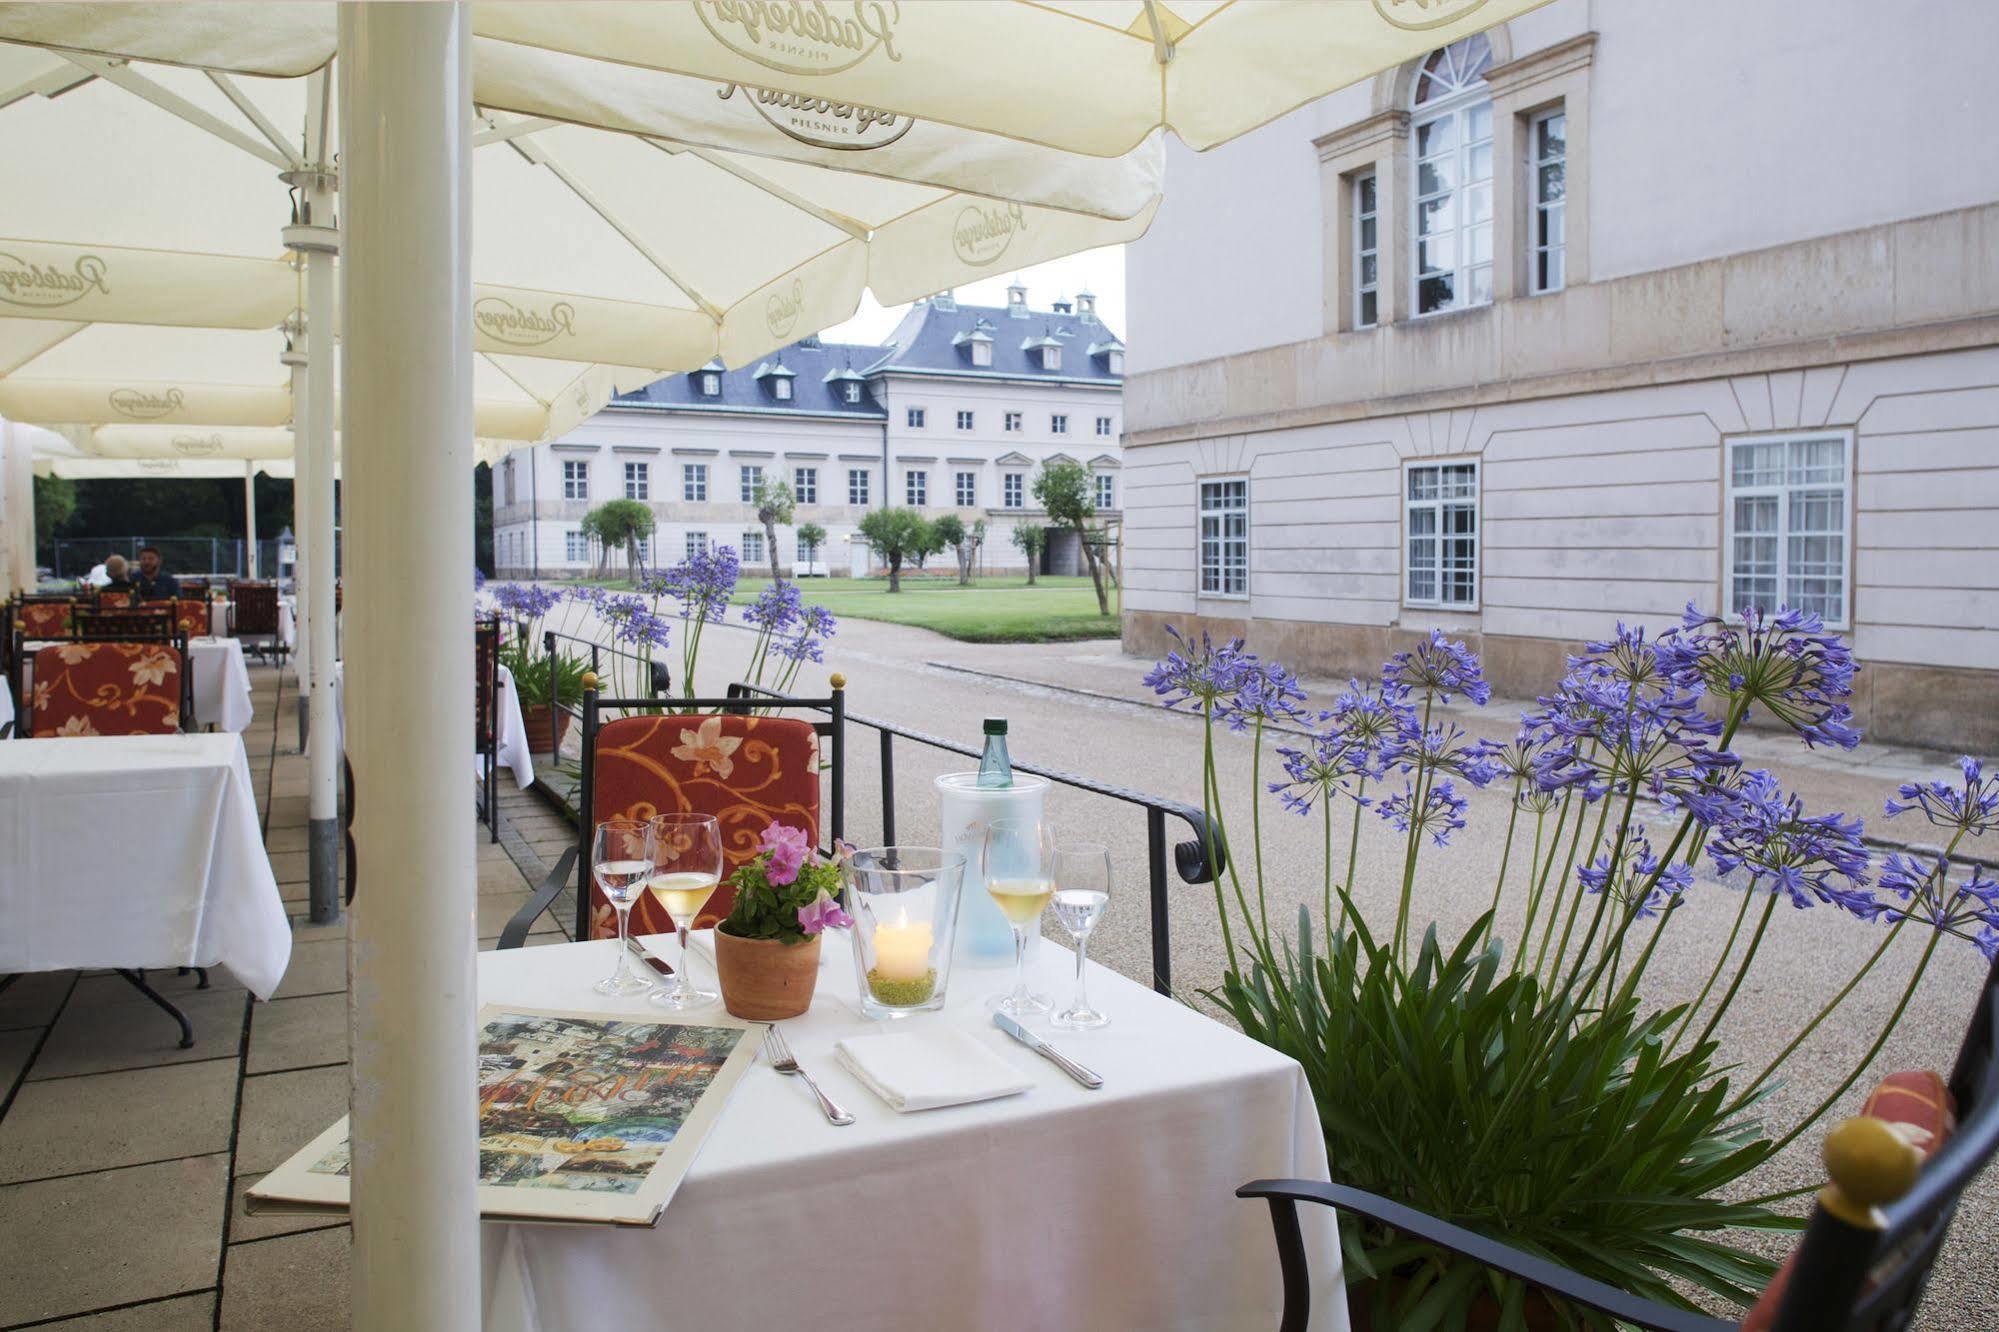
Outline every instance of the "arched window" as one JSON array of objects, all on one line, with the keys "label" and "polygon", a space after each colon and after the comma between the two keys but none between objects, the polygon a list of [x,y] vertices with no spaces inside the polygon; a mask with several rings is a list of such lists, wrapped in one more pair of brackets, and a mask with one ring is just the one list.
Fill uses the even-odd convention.
[{"label": "arched window", "polygon": [[1490,303],[1492,298],[1493,194],[1492,106],[1483,73],[1493,61],[1487,36],[1479,33],[1436,51],[1426,58],[1416,77],[1412,102],[1415,262],[1412,269],[1414,312],[1423,315]]}]

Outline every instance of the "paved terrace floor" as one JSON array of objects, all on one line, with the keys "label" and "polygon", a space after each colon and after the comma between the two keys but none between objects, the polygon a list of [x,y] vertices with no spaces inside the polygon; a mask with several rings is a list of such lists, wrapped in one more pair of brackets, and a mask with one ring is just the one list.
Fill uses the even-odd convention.
[{"label": "paved terrace floor", "polygon": [[[321,1218],[252,1218],[243,1209],[244,1190],[347,1110],[346,927],[306,925],[306,766],[297,748],[296,691],[292,672],[252,667],[256,721],[243,736],[280,891],[296,923],[291,966],[272,1000],[256,1004],[223,968],[212,971],[209,990],[168,970],[149,979],[185,1010],[196,1028],[196,1045],[180,1051],[172,1020],[111,973],[26,975],[0,996],[0,1327],[101,1332],[317,1332],[348,1327],[349,1229]],[[566,832],[535,796],[515,791],[502,774],[505,846],[478,840],[480,948],[492,948],[503,925],[528,895],[535,850],[565,844]],[[552,916],[543,916],[539,939],[561,940]]]}]

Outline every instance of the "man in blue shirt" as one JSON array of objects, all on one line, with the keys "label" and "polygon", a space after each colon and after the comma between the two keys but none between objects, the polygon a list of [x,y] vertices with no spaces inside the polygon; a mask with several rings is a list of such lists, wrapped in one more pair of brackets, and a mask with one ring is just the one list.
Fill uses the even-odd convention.
[{"label": "man in blue shirt", "polygon": [[140,549],[138,571],[133,576],[133,584],[142,600],[161,600],[178,598],[179,593],[177,578],[162,571],[162,554],[155,546],[145,546]]}]

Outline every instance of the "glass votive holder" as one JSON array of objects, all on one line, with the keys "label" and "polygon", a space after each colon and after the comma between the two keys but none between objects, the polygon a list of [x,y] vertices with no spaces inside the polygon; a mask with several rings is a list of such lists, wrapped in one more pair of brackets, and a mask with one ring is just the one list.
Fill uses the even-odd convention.
[{"label": "glass votive holder", "polygon": [[860,1006],[864,1016],[880,1019],[943,1008],[960,908],[966,862],[963,855],[936,847],[891,846],[857,850],[844,866],[844,908],[854,923],[851,934]]}]

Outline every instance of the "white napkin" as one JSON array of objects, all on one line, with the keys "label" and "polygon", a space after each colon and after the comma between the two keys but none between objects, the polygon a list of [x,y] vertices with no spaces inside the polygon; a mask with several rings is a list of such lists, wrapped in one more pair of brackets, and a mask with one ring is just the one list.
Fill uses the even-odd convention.
[{"label": "white napkin", "polygon": [[863,1083],[896,1111],[905,1113],[999,1098],[1024,1092],[1034,1085],[1006,1062],[963,1032],[947,1029],[849,1037],[835,1043],[837,1059]]}]

